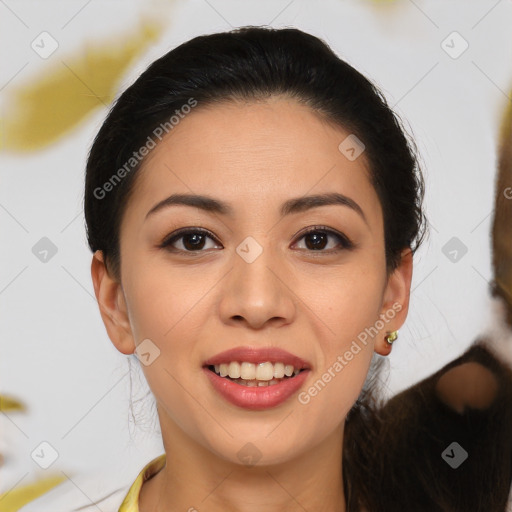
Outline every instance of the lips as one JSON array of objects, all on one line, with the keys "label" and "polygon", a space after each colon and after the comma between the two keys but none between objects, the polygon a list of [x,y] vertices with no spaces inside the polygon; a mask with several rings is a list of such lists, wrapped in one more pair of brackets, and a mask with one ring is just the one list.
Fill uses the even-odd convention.
[{"label": "lips", "polygon": [[275,363],[279,362],[291,365],[299,369],[311,369],[311,364],[303,359],[285,350],[275,347],[264,347],[260,348],[250,347],[237,347],[232,349],[222,352],[210,358],[203,363],[203,367],[207,367],[211,365],[218,365],[224,363],[229,363],[233,361],[244,362],[248,362],[256,364],[268,362]]},{"label": "lips", "polygon": [[[274,347],[257,348],[253,347],[238,347],[220,353],[203,362],[203,371],[215,391],[227,401],[238,407],[253,410],[262,410],[275,407],[287,401],[301,389],[311,372],[311,364],[303,359],[282,349]],[[272,379],[272,385],[261,387],[248,386],[237,383],[240,379],[235,380],[217,375],[213,369],[216,365],[236,362],[243,363],[251,363],[255,365],[268,362],[273,363],[283,363],[301,371],[297,374],[279,379]]]},{"label": "lips", "polygon": [[251,410],[261,410],[270,409],[278,406],[286,402],[303,387],[310,373],[310,370],[304,370],[295,376],[287,379],[282,380],[276,385],[265,387],[247,387],[236,383],[228,379],[219,376],[205,367],[203,370],[205,376],[210,382],[213,389],[226,401],[239,408]]}]

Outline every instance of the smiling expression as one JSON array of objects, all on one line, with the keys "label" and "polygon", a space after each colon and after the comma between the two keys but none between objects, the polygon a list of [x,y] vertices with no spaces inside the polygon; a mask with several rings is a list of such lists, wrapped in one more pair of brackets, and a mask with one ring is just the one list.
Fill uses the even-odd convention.
[{"label": "smiling expression", "polygon": [[279,463],[308,450],[330,436],[339,427],[361,391],[374,349],[375,339],[368,343],[308,404],[300,404],[295,394],[278,405],[256,411],[237,406],[218,393],[205,374],[204,362],[219,353],[239,346],[257,348],[277,347],[305,360],[312,367],[300,389],[308,388],[351,347],[351,343],[398,299],[403,298],[403,311],[386,330],[396,329],[406,316],[405,285],[389,284],[386,273],[383,218],[379,199],[369,179],[368,163],[364,153],[351,161],[337,148],[350,133],[320,118],[310,108],[283,96],[257,102],[228,102],[195,109],[148,155],[140,171],[120,228],[121,275],[120,310],[126,309],[125,333],[109,329],[110,338],[123,353],[130,353],[147,338],[160,350],[157,358],[143,369],[158,406],[162,432],[180,431],[209,451],[236,463],[238,450],[247,442],[255,443],[262,455],[261,463]]}]

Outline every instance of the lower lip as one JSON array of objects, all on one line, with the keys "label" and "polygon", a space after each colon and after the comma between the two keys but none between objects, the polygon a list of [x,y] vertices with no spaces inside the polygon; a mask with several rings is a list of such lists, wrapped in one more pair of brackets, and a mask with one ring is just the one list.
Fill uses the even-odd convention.
[{"label": "lower lip", "polygon": [[214,372],[203,366],[203,370],[218,393],[231,403],[239,407],[252,410],[261,410],[274,407],[284,402],[297,391],[303,384],[309,373],[309,370],[304,370],[292,378],[285,379],[274,385],[261,387],[256,386],[250,387],[235,383],[227,378],[221,377]]}]

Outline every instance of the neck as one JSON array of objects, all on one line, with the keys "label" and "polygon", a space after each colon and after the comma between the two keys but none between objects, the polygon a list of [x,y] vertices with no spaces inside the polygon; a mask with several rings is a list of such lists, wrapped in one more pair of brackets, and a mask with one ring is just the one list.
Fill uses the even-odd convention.
[{"label": "neck", "polygon": [[248,466],[221,458],[195,441],[169,419],[159,415],[167,460],[165,468],[142,486],[139,502],[139,512],[161,512],[188,511],[193,512],[206,508],[211,512],[297,512],[307,510],[322,512],[346,512],[342,475],[343,424],[319,444],[289,460],[274,464]]}]

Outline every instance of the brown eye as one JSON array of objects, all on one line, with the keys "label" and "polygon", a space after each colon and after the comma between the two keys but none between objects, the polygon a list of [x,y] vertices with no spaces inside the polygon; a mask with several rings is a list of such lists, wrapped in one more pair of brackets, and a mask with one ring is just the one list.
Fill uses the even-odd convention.
[{"label": "brown eye", "polygon": [[[305,239],[305,247],[307,251],[336,252],[343,249],[351,249],[353,246],[352,242],[345,236],[330,229],[322,227],[313,227],[303,234],[299,240]],[[337,240],[337,245],[335,242],[333,247],[327,249],[331,250],[325,250],[328,245],[330,239]]]},{"label": "brown eye", "polygon": [[[166,248],[172,251],[172,250],[186,252],[203,252],[206,243],[206,239],[215,240],[208,231],[201,229],[193,229],[187,228],[172,234],[164,240],[160,246],[162,248]],[[181,247],[175,247],[176,242],[181,241]]]},{"label": "brown eye", "polygon": [[[206,247],[208,243],[208,239],[217,242],[214,236],[207,230],[196,228],[185,228],[173,233],[169,236],[159,246],[173,252],[184,252],[193,253],[206,252],[203,249],[215,248],[215,244],[211,247]],[[346,236],[327,228],[320,226],[316,226],[301,235],[300,240],[305,239],[305,250],[310,251],[330,253],[337,252],[344,249],[350,249],[355,246]]]}]

